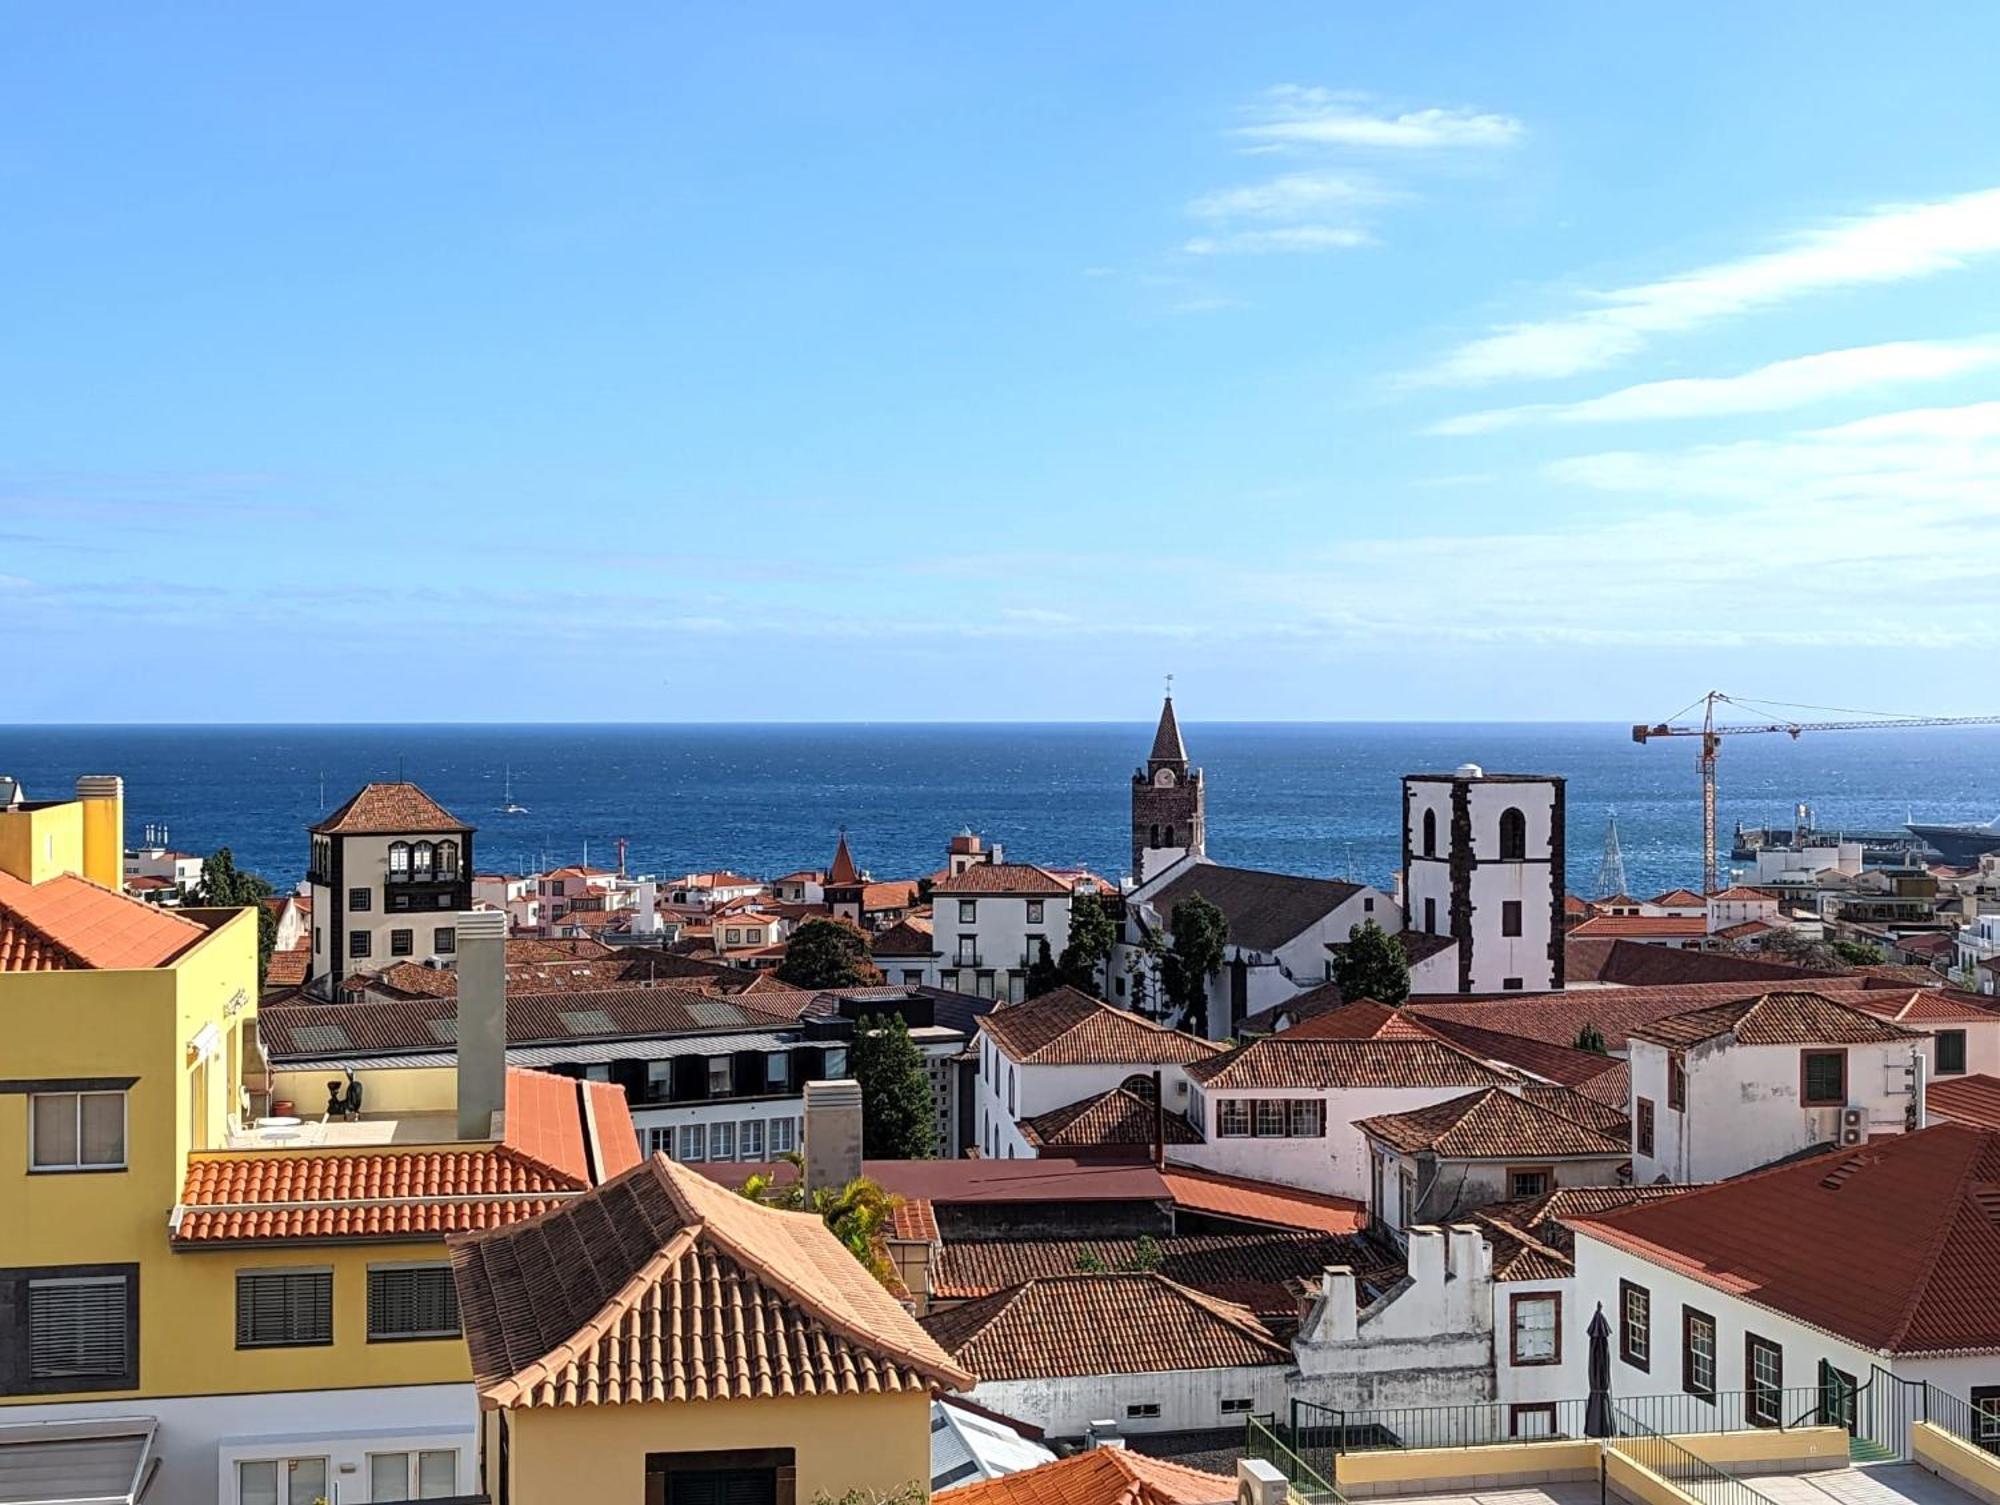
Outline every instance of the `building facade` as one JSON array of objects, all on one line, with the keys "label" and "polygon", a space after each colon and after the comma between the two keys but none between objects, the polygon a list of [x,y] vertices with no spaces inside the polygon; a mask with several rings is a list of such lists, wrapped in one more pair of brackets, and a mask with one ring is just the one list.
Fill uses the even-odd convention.
[{"label": "building facade", "polygon": [[1145,764],[1133,775],[1131,787],[1131,854],[1133,878],[1140,884],[1184,858],[1205,856],[1206,820],[1203,770],[1191,766],[1177,723],[1171,693],[1163,704],[1153,743]]},{"label": "building facade", "polygon": [[458,820],[412,783],[369,783],[333,813],[311,827],[307,881],[313,919],[313,940],[307,985],[322,996],[335,996],[344,978],[404,960],[449,965],[455,957],[457,940],[453,914],[472,909],[473,828]]},{"label": "building facade", "polygon": [[1489,774],[1470,763],[1449,774],[1408,774],[1403,781],[1404,928],[1449,937],[1455,942],[1459,992],[1550,991],[1564,987],[1565,780],[1557,776]]}]

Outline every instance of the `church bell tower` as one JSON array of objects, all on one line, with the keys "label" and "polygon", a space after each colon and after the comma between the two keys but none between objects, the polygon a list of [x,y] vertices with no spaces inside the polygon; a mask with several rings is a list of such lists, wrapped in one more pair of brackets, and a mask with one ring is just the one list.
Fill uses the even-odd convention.
[{"label": "church bell tower", "polygon": [[1201,769],[1190,767],[1169,689],[1163,705],[1152,747],[1144,766],[1135,772],[1132,782],[1132,872],[1142,884],[1185,856],[1205,856],[1205,792]]}]

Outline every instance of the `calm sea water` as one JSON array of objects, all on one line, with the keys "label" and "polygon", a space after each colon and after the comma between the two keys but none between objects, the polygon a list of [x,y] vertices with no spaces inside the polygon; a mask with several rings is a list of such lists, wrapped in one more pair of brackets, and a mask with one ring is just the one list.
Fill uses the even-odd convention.
[{"label": "calm sea water", "polygon": [[[829,860],[838,827],[846,826],[858,861],[882,877],[936,869],[949,836],[968,825],[1022,860],[1091,867],[1116,879],[1128,866],[1128,779],[1150,743],[1151,724],[1051,725],[0,727],[0,771],[21,778],[33,798],[62,796],[80,772],[119,772],[128,782],[128,837],[159,821],[184,850],[232,846],[240,862],[287,886],[304,871],[307,825],[329,808],[366,780],[408,775],[478,830],[478,867],[518,869],[582,857],[611,866],[614,837],[628,837],[631,870],[670,874],[728,865],[764,877]],[[1222,862],[1384,883],[1398,860],[1399,775],[1475,761],[1494,771],[1551,772],[1569,777],[1570,887],[1593,893],[1607,814],[1615,808],[1631,887],[1646,893],[1699,880],[1699,800],[1691,743],[1632,744],[1627,727],[1572,724],[1186,724],[1186,743],[1209,780],[1209,854]],[[1731,738],[1722,755],[1722,822],[1787,819],[1794,800],[1813,802],[1823,825],[1898,827],[1906,818],[1987,820],[2000,810],[2000,731],[1975,728]],[[506,767],[526,815],[499,814]]]}]

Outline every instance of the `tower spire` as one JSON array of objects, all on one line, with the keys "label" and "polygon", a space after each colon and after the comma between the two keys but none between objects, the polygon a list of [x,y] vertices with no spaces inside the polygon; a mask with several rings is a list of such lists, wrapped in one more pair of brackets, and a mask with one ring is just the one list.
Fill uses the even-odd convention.
[{"label": "tower spire", "polygon": [[1627,895],[1628,885],[1617,828],[1614,809],[1608,813],[1604,849],[1597,878],[1595,897],[1599,899]]},{"label": "tower spire", "polygon": [[1184,769],[1188,760],[1177,722],[1171,691],[1171,675],[1149,758],[1149,764],[1156,769],[1162,764]]},{"label": "tower spire", "polygon": [[859,874],[849,851],[844,825],[839,830],[837,849],[827,876],[826,884],[844,886],[859,883]]}]

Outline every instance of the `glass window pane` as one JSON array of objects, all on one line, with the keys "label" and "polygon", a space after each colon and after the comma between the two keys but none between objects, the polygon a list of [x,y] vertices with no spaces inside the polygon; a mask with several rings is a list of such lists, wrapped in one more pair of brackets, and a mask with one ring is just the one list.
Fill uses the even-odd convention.
[{"label": "glass window pane", "polygon": [[74,1093],[39,1094],[33,1097],[33,1165],[40,1167],[76,1165],[78,1152],[77,1098]]},{"label": "glass window pane", "polygon": [[456,1467],[457,1453],[451,1450],[422,1451],[418,1456],[418,1499],[449,1498],[457,1493]]},{"label": "glass window pane", "polygon": [[117,1092],[84,1093],[81,1100],[82,1142],[81,1164],[98,1166],[123,1165],[125,1158],[124,1138],[125,1130],[124,1094]]},{"label": "glass window pane", "polygon": [[281,1505],[278,1481],[281,1464],[272,1461],[239,1462],[238,1469],[238,1493],[241,1505]]},{"label": "glass window pane", "polygon": [[405,1453],[370,1454],[369,1465],[370,1500],[376,1502],[409,1500],[409,1455]]},{"label": "glass window pane", "polygon": [[327,1496],[327,1465],[325,1459],[298,1459],[290,1461],[290,1476],[288,1505],[314,1505]]}]

